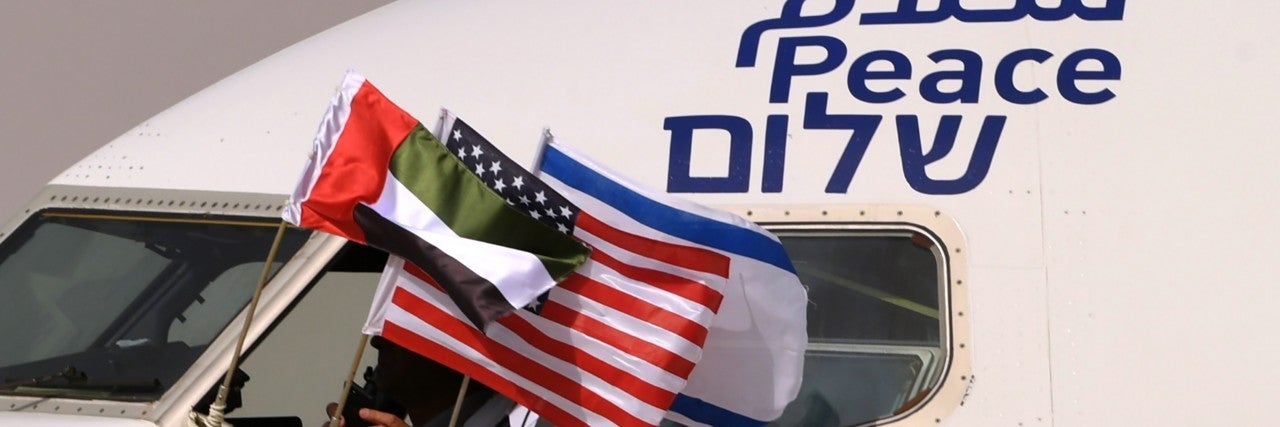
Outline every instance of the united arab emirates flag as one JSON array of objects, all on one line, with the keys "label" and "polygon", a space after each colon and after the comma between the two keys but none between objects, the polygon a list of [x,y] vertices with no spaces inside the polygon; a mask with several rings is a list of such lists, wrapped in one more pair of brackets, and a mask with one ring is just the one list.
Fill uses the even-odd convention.
[{"label": "united arab emirates flag", "polygon": [[527,305],[584,262],[590,249],[572,238],[514,209],[455,157],[419,122],[402,110],[358,74],[348,73],[325,115],[313,144],[314,151],[282,215],[285,220],[300,227],[328,232],[387,251],[408,260],[438,281],[472,323],[482,330],[490,322],[519,307]]}]

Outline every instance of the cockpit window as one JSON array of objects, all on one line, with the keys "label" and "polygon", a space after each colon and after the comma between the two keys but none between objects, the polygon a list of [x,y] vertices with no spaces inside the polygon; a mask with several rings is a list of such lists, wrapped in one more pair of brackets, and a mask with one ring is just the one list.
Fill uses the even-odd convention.
[{"label": "cockpit window", "polygon": [[945,301],[944,252],[937,249],[934,240],[915,230],[806,227],[802,228],[771,227],[785,245],[809,294],[808,329],[810,341],[800,395],[772,426],[811,425],[852,426],[894,416],[913,407],[938,384],[947,357]]},{"label": "cockpit window", "polygon": [[[73,211],[45,211],[33,216],[0,245],[0,344],[0,393],[10,393],[132,400],[154,400],[178,379],[226,325],[242,310],[251,297],[280,222],[262,219],[194,217]],[[273,272],[290,259],[305,242],[310,232],[292,229],[286,231],[273,266]]]}]

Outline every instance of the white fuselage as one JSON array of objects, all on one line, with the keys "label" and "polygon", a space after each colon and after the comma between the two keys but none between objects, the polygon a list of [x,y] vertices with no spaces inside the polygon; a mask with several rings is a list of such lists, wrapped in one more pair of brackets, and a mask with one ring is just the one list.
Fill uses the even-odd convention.
[{"label": "white fuselage", "polygon": [[[917,218],[944,218],[928,228],[951,234],[953,273],[963,272],[963,285],[950,287],[951,369],[931,401],[893,425],[1000,426],[1128,426],[1267,425],[1265,411],[1279,393],[1273,345],[1260,330],[1280,319],[1271,305],[1280,295],[1268,270],[1277,257],[1280,170],[1273,115],[1280,93],[1280,52],[1273,42],[1280,5],[1254,1],[1229,5],[1194,2],[1065,1],[1077,13],[1054,20],[1033,1],[921,1],[920,13],[893,12],[915,1],[854,1],[652,2],[643,4],[426,1],[391,4],[288,48],[206,89],[135,127],[51,180],[52,189],[29,206],[210,213],[231,213],[227,205],[162,207],[141,199],[174,200],[172,191],[283,202],[298,177],[321,113],[345,69],[358,70],[407,111],[429,125],[443,106],[464,117],[511,157],[529,165],[543,126],[603,164],[646,184],[707,204],[763,211],[773,220],[786,221],[784,211],[838,211],[856,223],[859,211],[876,211],[876,221],[891,222],[901,206]],[[233,212],[271,218],[279,207],[253,208]],[[170,426],[180,415],[138,415]],[[949,154],[939,150],[938,136],[956,136]],[[136,203],[120,203],[118,192],[146,194]],[[202,387],[220,373],[183,377]],[[280,291],[274,314],[282,313],[292,291]],[[341,242],[326,242],[316,256],[331,256]],[[57,200],[59,192],[84,194],[83,201]],[[183,403],[159,403],[160,410],[179,411]],[[811,27],[799,16],[830,18]],[[323,262],[289,271],[315,272]]]}]

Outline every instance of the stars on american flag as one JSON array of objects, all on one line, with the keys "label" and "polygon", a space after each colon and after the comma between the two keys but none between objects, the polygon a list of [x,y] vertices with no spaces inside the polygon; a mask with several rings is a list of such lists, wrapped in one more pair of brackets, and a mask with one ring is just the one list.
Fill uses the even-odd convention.
[{"label": "stars on american flag", "polygon": [[505,155],[482,136],[460,119],[454,119],[450,136],[445,143],[447,149],[456,154],[463,164],[512,206],[562,233],[571,234],[576,220],[578,209],[564,198]]},{"label": "stars on american flag", "polygon": [[544,292],[523,308],[524,309],[531,312],[535,314],[539,314],[545,303],[549,298],[550,292]]}]

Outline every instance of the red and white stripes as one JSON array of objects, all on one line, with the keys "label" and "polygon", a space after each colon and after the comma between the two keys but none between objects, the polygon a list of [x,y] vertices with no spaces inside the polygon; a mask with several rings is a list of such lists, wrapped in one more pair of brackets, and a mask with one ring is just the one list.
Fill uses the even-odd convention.
[{"label": "red and white stripes", "polygon": [[643,237],[610,226],[587,214],[580,215],[575,235],[594,247],[592,258],[552,292],[538,314],[521,310],[498,320],[485,335],[471,326],[445,294],[424,275],[398,258],[389,262],[378,298],[386,302],[385,310],[372,310],[366,333],[376,333],[471,376],[533,410],[552,423],[563,426],[637,426],[658,424],[701,355],[701,348],[728,274],[728,258],[714,251]]}]

